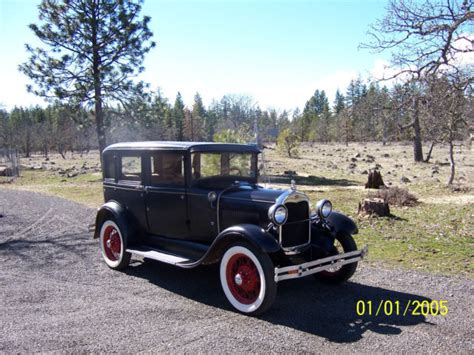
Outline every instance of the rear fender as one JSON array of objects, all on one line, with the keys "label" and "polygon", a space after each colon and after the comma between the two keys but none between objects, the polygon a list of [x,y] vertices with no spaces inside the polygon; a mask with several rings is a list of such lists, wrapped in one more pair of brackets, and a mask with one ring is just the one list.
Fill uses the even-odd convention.
[{"label": "rear fender", "polygon": [[126,234],[125,238],[127,239],[133,234],[132,225],[127,217],[127,213],[124,207],[115,201],[109,201],[102,205],[98,210],[95,223],[95,229],[94,233],[93,238],[99,238],[100,234],[100,230],[104,221],[110,219],[114,219],[117,224],[122,232]]}]

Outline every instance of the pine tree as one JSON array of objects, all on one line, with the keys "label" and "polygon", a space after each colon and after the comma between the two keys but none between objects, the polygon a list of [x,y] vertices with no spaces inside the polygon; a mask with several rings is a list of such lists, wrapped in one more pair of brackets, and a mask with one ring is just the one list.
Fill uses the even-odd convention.
[{"label": "pine tree", "polygon": [[176,134],[175,139],[179,140],[177,141],[182,141],[184,137],[184,104],[180,93],[179,91],[176,97],[173,109],[172,117],[173,125],[174,126],[176,130]]},{"label": "pine tree", "polygon": [[345,99],[344,97],[340,92],[338,88],[335,95],[334,107],[333,109],[336,114],[339,114],[345,107]]},{"label": "pine tree", "polygon": [[149,17],[139,18],[142,1],[124,0],[120,1],[110,0],[67,0],[57,1],[43,0],[39,7],[40,25],[33,24],[29,26],[41,42],[43,46],[34,48],[27,44],[27,49],[30,54],[29,60],[20,66],[20,70],[33,80],[36,86],[28,86],[29,91],[48,99],[57,99],[84,106],[93,105],[99,146],[100,151],[106,147],[106,136],[104,110],[105,102],[114,100],[122,102],[143,88],[143,83],[134,83],[131,78],[143,71],[143,61],[145,55],[156,43],[149,41],[153,33],[148,29]]}]

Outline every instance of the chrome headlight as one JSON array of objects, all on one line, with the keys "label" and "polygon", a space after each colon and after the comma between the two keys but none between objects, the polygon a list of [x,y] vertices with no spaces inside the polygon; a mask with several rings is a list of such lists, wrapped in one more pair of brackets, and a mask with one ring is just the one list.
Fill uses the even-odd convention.
[{"label": "chrome headlight", "polygon": [[329,200],[325,199],[318,201],[316,205],[316,209],[317,213],[320,218],[328,218],[332,211],[332,204]]},{"label": "chrome headlight", "polygon": [[274,224],[279,226],[284,224],[286,221],[288,216],[288,212],[287,208],[283,205],[279,205],[278,204],[271,206],[268,211],[268,216],[269,218]]}]

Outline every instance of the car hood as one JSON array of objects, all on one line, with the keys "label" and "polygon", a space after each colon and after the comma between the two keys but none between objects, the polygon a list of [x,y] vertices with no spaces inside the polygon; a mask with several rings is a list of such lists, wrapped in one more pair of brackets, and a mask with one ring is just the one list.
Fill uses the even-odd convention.
[{"label": "car hood", "polygon": [[231,199],[248,200],[256,202],[261,202],[275,204],[276,200],[281,194],[285,192],[284,190],[276,189],[267,189],[260,187],[242,186],[237,189],[226,192],[224,194],[222,197],[224,199]]}]

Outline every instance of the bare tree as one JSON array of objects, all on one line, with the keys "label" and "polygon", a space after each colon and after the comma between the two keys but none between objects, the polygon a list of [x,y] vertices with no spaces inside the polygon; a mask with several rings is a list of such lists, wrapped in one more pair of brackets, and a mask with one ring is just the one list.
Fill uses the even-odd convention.
[{"label": "bare tree", "polygon": [[[474,69],[472,63],[463,63],[463,56],[474,53],[474,38],[469,29],[474,18],[471,1],[444,0],[428,1],[421,3],[408,0],[391,0],[388,6],[386,16],[372,25],[368,33],[370,37],[369,43],[360,44],[362,48],[368,48],[377,52],[392,51],[392,64],[396,70],[394,74],[383,79],[400,78],[407,82],[419,82],[427,78],[433,78],[440,74],[454,76],[452,82],[459,86],[458,90],[462,90],[473,82],[473,73]],[[413,95],[411,99],[412,105],[411,110],[412,118],[408,124],[398,126],[403,130],[411,129],[413,134],[414,156],[414,161],[423,161],[422,140],[420,125],[420,95]],[[463,78],[463,82],[459,82],[459,78]]]},{"label": "bare tree", "polygon": [[[427,1],[420,3],[408,0],[391,0],[388,6],[386,16],[372,25],[368,33],[371,40],[367,43],[361,44],[361,48],[367,48],[380,52],[388,50],[392,51],[392,64],[399,69],[393,76],[398,76],[405,74],[419,78],[442,71],[456,73],[462,64],[460,60],[463,54],[474,53],[472,30],[468,29],[474,18],[474,13],[472,9],[472,1],[445,0]],[[472,73],[466,79],[472,81]]]},{"label": "bare tree", "polygon": [[434,117],[433,124],[437,133],[437,141],[448,144],[449,149],[450,175],[446,184],[450,185],[453,183],[455,175],[455,166],[454,151],[455,141],[463,137],[463,130],[468,124],[465,118],[465,112],[467,108],[467,100],[464,91],[460,88],[460,83],[465,83],[465,78],[461,76],[457,77],[449,76],[436,76],[432,75],[427,82],[427,98],[428,102],[427,107],[431,116]]}]

